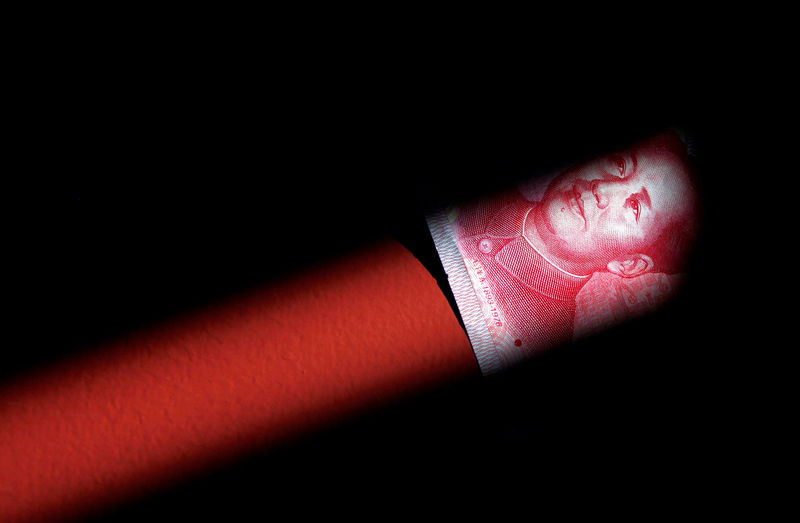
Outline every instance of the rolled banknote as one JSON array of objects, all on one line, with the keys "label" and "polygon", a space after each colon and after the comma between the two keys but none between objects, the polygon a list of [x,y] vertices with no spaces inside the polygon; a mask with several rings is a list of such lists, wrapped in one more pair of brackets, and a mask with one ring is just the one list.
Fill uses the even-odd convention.
[{"label": "rolled banknote", "polygon": [[656,309],[674,296],[686,269],[689,251],[697,235],[699,205],[690,152],[695,148],[684,132],[671,129],[621,149],[544,176],[534,177],[509,190],[474,201],[452,204],[426,216],[428,225],[482,372],[487,376],[540,352]]}]

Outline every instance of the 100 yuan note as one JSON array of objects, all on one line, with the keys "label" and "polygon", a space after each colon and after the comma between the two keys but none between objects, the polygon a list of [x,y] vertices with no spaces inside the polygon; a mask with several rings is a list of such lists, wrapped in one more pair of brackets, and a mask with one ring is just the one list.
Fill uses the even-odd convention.
[{"label": "100 yuan note", "polygon": [[512,190],[472,202],[453,205],[427,216],[428,224],[482,372],[489,375],[545,350],[656,309],[673,296],[680,282],[697,228],[698,202],[687,140],[678,132],[670,130],[547,177],[529,180]]}]

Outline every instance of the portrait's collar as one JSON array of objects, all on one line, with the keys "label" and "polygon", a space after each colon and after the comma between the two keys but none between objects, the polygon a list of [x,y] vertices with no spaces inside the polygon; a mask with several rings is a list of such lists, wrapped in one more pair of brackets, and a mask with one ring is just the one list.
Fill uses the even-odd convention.
[{"label": "portrait's collar", "polygon": [[495,257],[496,261],[525,286],[536,292],[556,300],[573,302],[578,292],[592,275],[576,275],[568,272],[556,266],[536,249],[524,235],[524,228],[527,217],[533,207],[527,210],[522,220],[522,228],[517,237],[502,248]]},{"label": "portrait's collar", "polygon": [[579,275],[571,273],[559,267],[538,250],[536,247],[525,234],[528,217],[533,210],[532,206],[524,215],[522,223],[522,237],[531,248],[547,263],[557,270],[572,278],[584,278],[588,280],[592,275]]}]

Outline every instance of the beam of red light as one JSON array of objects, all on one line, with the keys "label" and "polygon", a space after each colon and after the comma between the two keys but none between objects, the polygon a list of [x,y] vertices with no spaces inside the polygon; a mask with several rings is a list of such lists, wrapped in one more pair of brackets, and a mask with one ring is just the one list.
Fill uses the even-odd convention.
[{"label": "beam of red light", "polygon": [[434,279],[413,256],[396,242],[385,242],[277,284],[260,288],[147,330],[131,334],[74,359],[0,386],[0,521],[52,521],[87,514],[146,493],[345,417],[442,383],[480,372],[468,341]]}]

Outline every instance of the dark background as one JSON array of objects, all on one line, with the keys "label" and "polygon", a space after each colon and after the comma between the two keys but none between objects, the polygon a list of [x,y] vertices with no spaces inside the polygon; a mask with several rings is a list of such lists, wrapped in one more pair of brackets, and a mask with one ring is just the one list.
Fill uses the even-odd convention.
[{"label": "dark background", "polygon": [[731,457],[729,415],[741,398],[730,386],[734,339],[741,343],[747,334],[736,329],[747,281],[729,279],[739,244],[731,242],[729,209],[732,184],[747,167],[736,153],[747,145],[740,115],[707,79],[705,64],[657,61],[659,68],[619,69],[630,57],[601,53],[584,62],[535,63],[534,68],[485,60],[479,70],[469,59],[456,64],[439,56],[414,64],[379,53],[349,62],[322,46],[302,55],[237,58],[205,52],[155,53],[158,58],[139,63],[134,52],[119,50],[83,62],[55,54],[48,79],[32,92],[38,110],[21,134],[30,148],[8,202],[8,239],[7,334],[16,343],[0,352],[0,380],[80,352],[89,346],[266,281],[275,280],[385,235],[400,239],[441,281],[442,273],[422,216],[432,203],[489,192],[527,175],[608,150],[672,125],[686,126],[697,140],[697,165],[705,211],[703,231],[685,291],[664,311],[538,358],[496,378],[458,382],[331,428],[105,514],[102,521],[191,519],[210,516],[237,519],[284,509],[310,516],[431,512],[502,505],[536,511],[536,506],[618,506],[677,511],[724,488],[726,474],[740,465]]}]

